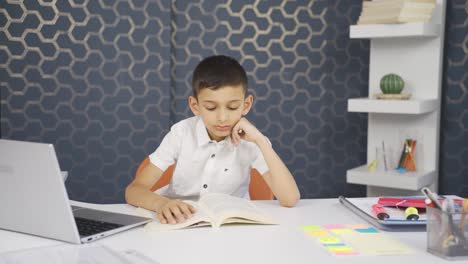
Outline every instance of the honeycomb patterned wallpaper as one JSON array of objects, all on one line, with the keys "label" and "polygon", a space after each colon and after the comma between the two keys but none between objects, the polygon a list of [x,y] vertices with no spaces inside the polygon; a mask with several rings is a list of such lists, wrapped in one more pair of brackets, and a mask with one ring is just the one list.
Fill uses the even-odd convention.
[{"label": "honeycomb patterned wallpaper", "polygon": [[[71,199],[91,202],[112,203],[124,201],[124,188],[131,180],[140,161],[156,148],[173,123],[192,115],[187,106],[192,70],[201,59],[212,54],[226,54],[237,58],[248,72],[250,92],[255,96],[254,110],[247,117],[270,138],[275,148],[295,176],[304,198],[336,197],[340,195],[361,196],[365,194],[365,187],[346,184],[346,170],[365,163],[367,119],[365,114],[347,113],[347,98],[367,95],[369,41],[349,39],[349,26],[359,16],[361,0],[253,1],[238,1],[74,0],[0,1],[0,48],[1,138],[54,143],[61,168],[70,174],[66,184]],[[465,112],[467,29],[463,26],[467,16],[466,1],[448,1],[441,144],[441,191],[468,196],[468,184],[465,178],[467,153]]]},{"label": "honeycomb patterned wallpaper", "polygon": [[439,188],[445,193],[454,193],[464,197],[468,197],[468,89],[468,29],[467,25],[468,17],[468,0],[455,0],[447,2],[445,46],[444,70],[441,125],[440,152],[440,173]]}]

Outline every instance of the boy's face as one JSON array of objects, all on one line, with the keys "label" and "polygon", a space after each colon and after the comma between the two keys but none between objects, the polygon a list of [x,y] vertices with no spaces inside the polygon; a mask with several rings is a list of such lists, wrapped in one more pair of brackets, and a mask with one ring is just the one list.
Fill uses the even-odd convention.
[{"label": "boy's face", "polygon": [[189,106],[194,114],[201,117],[207,128],[209,136],[213,140],[220,141],[230,135],[235,124],[239,121],[242,116],[247,114],[252,106],[253,98],[251,95],[245,97],[243,89],[241,85],[236,85],[234,86],[223,86],[216,90],[212,90],[207,88],[200,90],[197,98],[190,96],[189,99]]}]

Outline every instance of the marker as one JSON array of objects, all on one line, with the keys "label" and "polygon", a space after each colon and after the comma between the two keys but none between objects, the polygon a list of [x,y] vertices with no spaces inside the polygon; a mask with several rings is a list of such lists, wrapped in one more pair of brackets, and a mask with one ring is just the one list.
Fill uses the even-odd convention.
[{"label": "marker", "polygon": [[371,206],[374,213],[380,221],[381,220],[385,220],[389,218],[391,218],[390,217],[383,206],[379,204],[375,204]]},{"label": "marker", "polygon": [[437,196],[429,189],[429,188],[425,187],[421,190],[424,195],[431,200],[432,203],[437,209],[442,210],[442,207],[438,200]]},{"label": "marker", "polygon": [[460,228],[463,234],[464,230],[466,221],[466,218],[468,210],[468,199],[465,198],[463,201],[462,208],[462,215],[461,219]]},{"label": "marker", "polygon": [[418,220],[419,218],[418,210],[414,207],[408,207],[405,211],[405,216],[406,220]]},{"label": "marker", "polygon": [[432,202],[431,199],[427,198],[425,200],[426,207],[428,207],[435,208],[435,207]]}]

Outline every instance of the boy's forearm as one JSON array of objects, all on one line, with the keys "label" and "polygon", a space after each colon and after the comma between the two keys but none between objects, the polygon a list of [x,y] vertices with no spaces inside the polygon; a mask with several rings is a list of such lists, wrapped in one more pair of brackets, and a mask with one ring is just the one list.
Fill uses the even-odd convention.
[{"label": "boy's forearm", "polygon": [[269,143],[265,138],[263,138],[256,142],[261,151],[269,169],[271,176],[270,186],[277,199],[279,200],[281,205],[285,206],[290,207],[294,206],[300,198],[300,194],[296,183],[292,175],[289,170],[281,159],[277,154]]},{"label": "boy's forearm", "polygon": [[158,211],[162,205],[168,201],[169,199],[163,196],[156,194],[145,188],[137,185],[131,184],[126,189],[125,196],[127,203],[133,205],[137,207],[141,207],[153,211]]}]

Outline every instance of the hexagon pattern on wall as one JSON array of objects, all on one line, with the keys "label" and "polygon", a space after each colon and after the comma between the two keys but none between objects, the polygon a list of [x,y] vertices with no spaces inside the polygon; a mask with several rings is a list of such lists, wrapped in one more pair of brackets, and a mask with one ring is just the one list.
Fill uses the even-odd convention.
[{"label": "hexagon pattern on wall", "polygon": [[169,128],[170,106],[170,2],[160,1],[96,1],[92,0],[70,1],[10,1],[0,0],[0,76],[1,98],[1,125],[2,137],[12,139],[47,142],[55,145],[61,168],[69,171],[67,188],[72,199],[96,202],[124,202],[124,188],[130,181],[139,162],[157,146]]},{"label": "hexagon pattern on wall", "polygon": [[[348,27],[359,15],[361,0],[272,1],[166,1],[146,0],[130,1],[88,0],[12,1],[0,0],[0,49],[1,137],[55,143],[61,167],[70,172],[67,188],[72,199],[94,202],[122,202],[124,189],[131,179],[139,162],[155,148],[173,123],[191,115],[187,107],[187,97],[190,93],[191,70],[203,57],[213,54],[226,54],[237,58],[248,72],[250,92],[255,96],[255,105],[248,118],[271,139],[275,148],[296,177],[304,198],[363,195],[363,188],[345,184],[345,170],[365,162],[367,115],[346,113],[347,98],[365,96],[368,74],[368,42],[364,40],[350,40]],[[463,163],[466,153],[466,100],[466,29],[462,26],[466,15],[463,1],[453,1],[449,6],[447,39],[449,48],[444,81],[445,97],[443,118],[441,178],[453,179],[450,184],[441,184],[443,190],[468,193],[466,184],[459,184],[467,166]]]},{"label": "hexagon pattern on wall", "polygon": [[447,10],[445,55],[444,62],[443,95],[441,123],[440,160],[440,178],[439,187],[441,193],[450,194],[456,194],[464,197],[468,197],[468,165],[466,161],[468,160],[468,53],[468,29],[466,25],[468,14],[468,0],[455,0],[447,2]]}]

